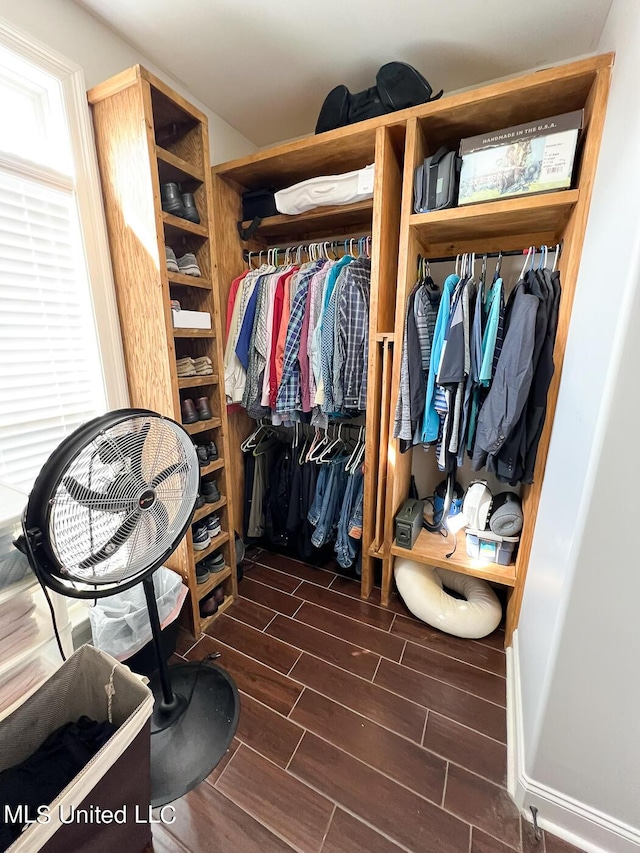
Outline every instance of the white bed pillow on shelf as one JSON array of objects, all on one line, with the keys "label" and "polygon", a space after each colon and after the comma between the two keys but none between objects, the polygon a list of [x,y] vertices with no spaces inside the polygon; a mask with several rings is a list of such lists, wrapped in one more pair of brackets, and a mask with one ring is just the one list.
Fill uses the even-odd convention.
[{"label": "white bed pillow on shelf", "polygon": [[373,198],[374,170],[374,163],[361,169],[337,175],[312,178],[274,193],[277,210],[282,214],[297,215],[319,206],[345,205]]}]

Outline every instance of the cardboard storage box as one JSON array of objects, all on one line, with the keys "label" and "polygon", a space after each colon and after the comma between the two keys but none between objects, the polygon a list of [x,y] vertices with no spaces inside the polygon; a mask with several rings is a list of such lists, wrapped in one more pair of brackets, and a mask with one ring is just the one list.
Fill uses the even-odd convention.
[{"label": "cardboard storage box", "polygon": [[176,310],[172,309],[173,325],[174,328],[184,328],[207,329],[211,329],[211,313],[186,310]]},{"label": "cardboard storage box", "polygon": [[470,203],[568,188],[571,184],[577,141],[583,121],[583,111],[573,112],[461,140],[460,150],[462,165],[458,204],[462,205]]}]

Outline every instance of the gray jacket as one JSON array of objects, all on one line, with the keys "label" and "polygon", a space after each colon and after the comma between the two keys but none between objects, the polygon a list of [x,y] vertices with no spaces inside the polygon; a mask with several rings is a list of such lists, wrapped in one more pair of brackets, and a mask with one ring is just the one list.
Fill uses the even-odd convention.
[{"label": "gray jacket", "polygon": [[539,302],[535,295],[527,294],[521,281],[515,293],[507,331],[491,388],[479,414],[472,460],[472,470],[477,470],[487,464],[487,458],[497,453],[518,421],[527,402],[532,381],[536,320]]}]

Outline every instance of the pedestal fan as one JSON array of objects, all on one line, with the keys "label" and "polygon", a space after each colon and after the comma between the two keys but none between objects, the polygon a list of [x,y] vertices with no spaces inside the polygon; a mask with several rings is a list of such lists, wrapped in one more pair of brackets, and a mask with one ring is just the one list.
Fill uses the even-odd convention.
[{"label": "pedestal fan", "polygon": [[46,462],[33,486],[23,518],[23,534],[15,544],[25,553],[40,583],[56,592],[79,599],[93,599],[115,594],[143,582],[158,665],[157,680],[150,682],[156,699],[152,721],[151,756],[152,806],[163,805],[186,793],[209,774],[227,750],[237,726],[239,707],[237,688],[228,674],[217,666],[203,662],[168,667],[162,652],[158,611],[153,584],[153,573],[173,553],[191,523],[199,486],[199,466],[196,451],[188,433],[176,422],[144,409],[125,409],[105,414],[83,425],[63,441]]}]

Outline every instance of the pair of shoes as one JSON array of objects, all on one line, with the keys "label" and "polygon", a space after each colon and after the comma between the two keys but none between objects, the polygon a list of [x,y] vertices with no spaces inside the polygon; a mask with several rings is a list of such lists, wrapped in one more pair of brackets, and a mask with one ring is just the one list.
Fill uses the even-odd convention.
[{"label": "pair of shoes", "polygon": [[199,268],[195,254],[189,252],[185,253],[182,257],[178,258],[172,248],[165,246],[166,263],[168,271],[198,277],[202,276]]},{"label": "pair of shoes", "polygon": [[225,567],[225,562],[224,557],[220,550],[217,550],[200,562],[213,574],[216,574],[222,571]]},{"label": "pair of shoes", "polygon": [[214,513],[206,518],[205,521],[210,538],[212,539],[218,536],[221,532],[221,526],[220,517]]},{"label": "pair of shoes", "polygon": [[206,503],[213,504],[221,500],[221,495],[215,480],[204,481],[203,479],[201,486],[201,493],[203,496]]},{"label": "pair of shoes", "polygon": [[197,563],[195,568],[196,572],[196,580],[197,584],[201,584],[206,582],[210,576],[210,572],[208,568],[203,564],[207,561],[202,561],[199,563]]},{"label": "pair of shoes", "polygon": [[200,603],[200,613],[201,617],[206,617],[215,614],[225,598],[224,589],[222,585],[219,585],[205,598]]},{"label": "pair of shoes", "polygon": [[194,525],[192,529],[193,547],[195,551],[202,551],[207,549],[211,543],[211,539],[208,531],[207,524],[199,523]]},{"label": "pair of shoes", "polygon": [[208,443],[202,444],[196,444],[197,452],[200,465],[204,467],[214,461],[218,460],[219,456],[217,447],[214,441],[209,441]]},{"label": "pair of shoes", "polygon": [[161,184],[161,202],[162,210],[171,214],[192,222],[196,224],[200,224],[200,217],[196,208],[193,194],[186,192],[181,194],[179,184],[171,182],[169,183]]},{"label": "pair of shoes", "polygon": [[210,420],[212,416],[207,396],[196,399],[195,405],[191,398],[185,398],[181,404],[182,424],[192,424],[199,420],[202,421]]}]

